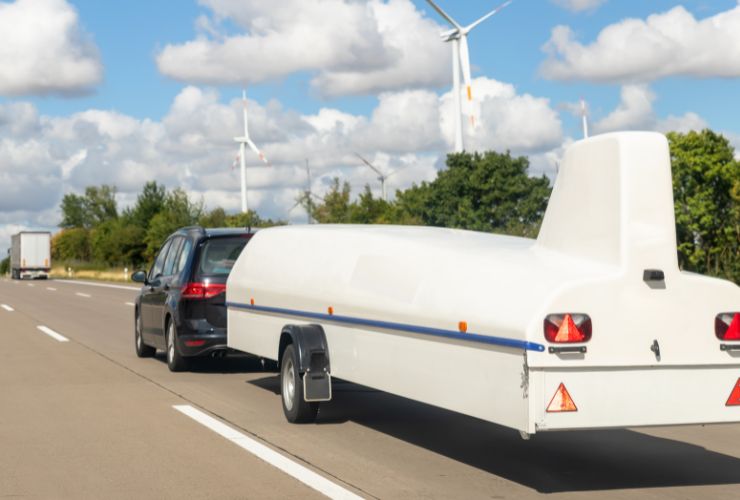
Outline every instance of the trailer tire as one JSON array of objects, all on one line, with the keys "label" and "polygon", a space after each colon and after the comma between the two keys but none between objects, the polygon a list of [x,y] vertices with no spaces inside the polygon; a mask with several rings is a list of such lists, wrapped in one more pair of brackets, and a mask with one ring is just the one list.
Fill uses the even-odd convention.
[{"label": "trailer tire", "polygon": [[136,353],[138,358],[144,358],[153,357],[156,351],[155,348],[145,344],[142,337],[141,332],[142,327],[141,322],[141,317],[138,309],[135,315],[135,347]]},{"label": "trailer tire", "polygon": [[303,388],[302,377],[299,371],[299,365],[297,353],[293,344],[289,344],[283,353],[280,374],[281,399],[284,413],[287,420],[292,423],[310,423],[315,421],[319,406],[319,403],[310,403],[305,401],[303,395]]}]

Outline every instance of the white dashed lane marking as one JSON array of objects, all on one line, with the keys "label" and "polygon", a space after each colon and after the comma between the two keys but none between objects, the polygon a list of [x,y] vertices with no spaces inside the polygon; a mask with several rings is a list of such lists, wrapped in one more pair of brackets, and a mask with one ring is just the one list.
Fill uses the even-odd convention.
[{"label": "white dashed lane marking", "polygon": [[87,298],[91,298],[91,295],[79,292],[77,292],[76,295],[80,297]]},{"label": "white dashed lane marking", "polygon": [[37,326],[37,329],[56,340],[60,342],[67,342],[70,340],[69,339],[49,328],[45,326]]},{"label": "white dashed lane marking", "polygon": [[6,311],[11,312],[15,311],[14,310],[11,306],[4,304],[0,304],[0,307]]},{"label": "white dashed lane marking", "polygon": [[240,447],[313,489],[333,499],[361,499],[361,497],[324,477],[255,440],[205,413],[189,405],[176,405],[172,407]]}]

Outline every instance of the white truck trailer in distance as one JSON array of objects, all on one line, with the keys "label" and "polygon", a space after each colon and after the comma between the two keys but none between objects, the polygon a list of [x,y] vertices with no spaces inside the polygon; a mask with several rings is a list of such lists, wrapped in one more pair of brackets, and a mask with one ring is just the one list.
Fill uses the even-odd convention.
[{"label": "white truck trailer in distance", "polygon": [[680,271],[678,264],[669,150],[665,136],[653,133],[620,133],[597,136],[574,144],[565,154],[537,240],[438,228],[371,226],[293,226],[262,230],[252,240],[235,264],[227,284],[228,346],[280,362],[283,409],[289,421],[310,421],[316,416],[318,402],[330,400],[332,376],[513,428],[526,435],[552,430],[730,422],[740,422],[740,288],[734,283]]},{"label": "white truck trailer in distance", "polygon": [[10,253],[11,257],[10,261],[11,277],[14,279],[21,279],[28,278],[35,279],[40,278],[47,279],[51,268],[51,235],[49,232],[33,231],[24,231],[12,236]]}]

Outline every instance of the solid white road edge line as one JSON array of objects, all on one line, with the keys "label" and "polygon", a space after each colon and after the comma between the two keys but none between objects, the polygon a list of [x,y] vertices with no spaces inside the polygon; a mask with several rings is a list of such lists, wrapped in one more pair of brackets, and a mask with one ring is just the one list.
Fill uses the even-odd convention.
[{"label": "solid white road edge line", "polygon": [[92,286],[106,288],[141,291],[140,287],[127,286],[121,285],[106,284],[102,283],[97,283],[82,281],[71,280],[55,279],[55,282],[71,284],[77,285]]},{"label": "solid white road edge line", "polygon": [[5,310],[9,312],[13,312],[14,310],[11,306],[4,304],[0,304],[0,307]]},{"label": "solid white road edge line", "polygon": [[60,342],[67,342],[70,340],[69,339],[65,337],[45,326],[37,326],[37,329],[49,336]]},{"label": "solid white road edge line", "polygon": [[360,499],[363,498],[342,487],[253,439],[199,410],[189,405],[174,405],[173,408],[189,417],[273,466],[277,468],[315,490],[333,499]]},{"label": "solid white road edge line", "polygon": [[83,293],[77,292],[75,295],[86,298],[91,298],[91,295]]}]

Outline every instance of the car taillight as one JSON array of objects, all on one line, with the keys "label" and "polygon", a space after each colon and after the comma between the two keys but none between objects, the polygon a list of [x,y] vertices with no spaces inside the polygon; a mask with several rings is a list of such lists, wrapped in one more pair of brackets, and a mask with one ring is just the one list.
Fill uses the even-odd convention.
[{"label": "car taillight", "polygon": [[740,341],[740,313],[734,312],[728,313],[721,313],[716,316],[715,321],[715,334],[719,340],[734,341]]},{"label": "car taillight", "polygon": [[544,321],[544,329],[545,337],[549,342],[556,343],[580,343],[590,341],[592,334],[592,325],[590,317],[586,314],[568,313],[562,314],[552,314],[547,316]]},{"label": "car taillight", "polygon": [[185,285],[182,290],[182,298],[193,299],[208,299],[216,296],[226,291],[226,285],[206,282],[192,282]]}]

